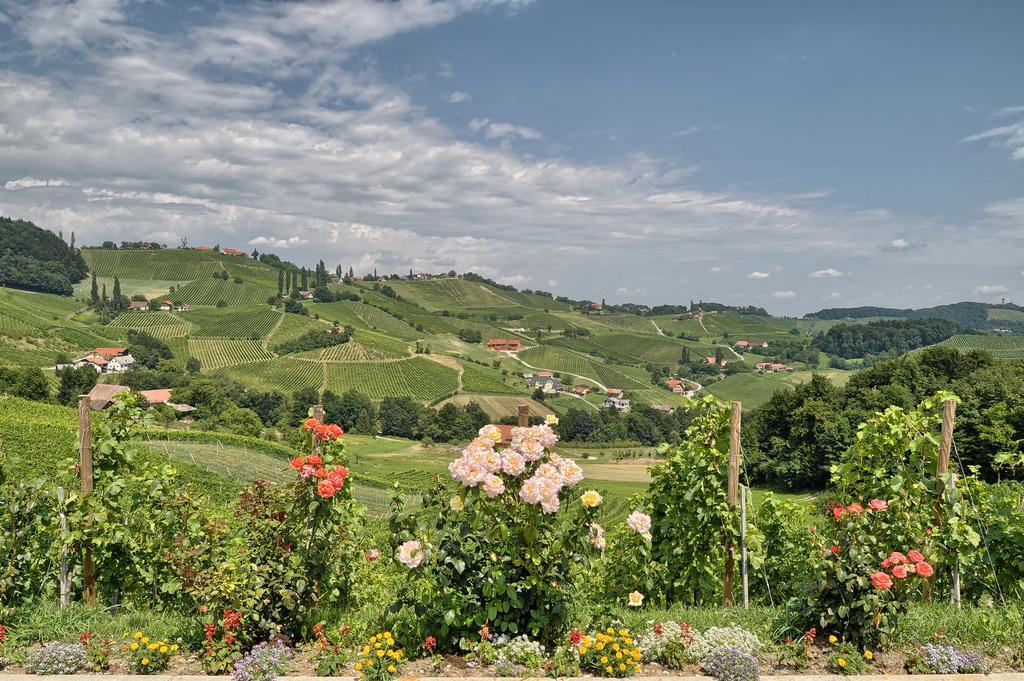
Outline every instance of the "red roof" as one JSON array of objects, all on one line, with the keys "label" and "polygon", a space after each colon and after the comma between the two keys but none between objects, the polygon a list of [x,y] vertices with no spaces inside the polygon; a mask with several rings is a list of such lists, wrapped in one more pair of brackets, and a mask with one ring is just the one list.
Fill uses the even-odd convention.
[{"label": "red roof", "polygon": [[543,371],[538,371],[533,374],[537,377],[552,377],[554,372],[545,370]]},{"label": "red roof", "polygon": [[172,390],[170,389],[155,389],[140,391],[140,395],[146,399],[149,404],[161,404],[170,402]]},{"label": "red roof", "polygon": [[519,345],[520,341],[517,339],[491,339],[486,342],[487,345]]},{"label": "red roof", "polygon": [[499,429],[501,436],[501,444],[507,444],[511,443],[512,439],[512,431],[515,426],[503,424],[498,424],[495,426]]},{"label": "red roof", "polygon": [[223,248],[222,253],[231,255],[242,256],[248,256],[247,252],[242,250],[231,248]]},{"label": "red roof", "polygon": [[745,340],[741,340],[736,342],[736,346],[742,347],[746,347],[750,345],[750,342]]},{"label": "red roof", "polygon": [[127,348],[103,347],[100,348],[95,348],[93,352],[105,358],[115,357],[127,353]]},{"label": "red roof", "polygon": [[212,247],[208,246],[195,246],[195,250],[204,251],[212,251],[213,249]]},{"label": "red roof", "polygon": [[613,388],[607,388],[606,393],[606,394],[610,396],[613,395],[621,395],[623,391],[621,389]]}]

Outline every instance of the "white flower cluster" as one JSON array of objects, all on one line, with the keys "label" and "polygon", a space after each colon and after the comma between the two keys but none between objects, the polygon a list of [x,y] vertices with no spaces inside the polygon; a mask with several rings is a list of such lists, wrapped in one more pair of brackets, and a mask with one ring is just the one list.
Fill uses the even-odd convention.
[{"label": "white flower cluster", "polygon": [[646,630],[637,640],[637,645],[641,652],[643,662],[652,662],[660,659],[667,643],[671,641],[679,640],[681,636],[681,626],[676,622],[670,621],[662,623],[657,623],[650,621]]},{"label": "white flower cluster", "polygon": [[726,627],[712,627],[701,633],[694,631],[694,643],[687,648],[688,655],[693,662],[702,662],[715,650],[726,647],[736,649],[753,654],[761,650],[762,644],[757,635],[739,626],[733,625]]},{"label": "white flower cluster", "polygon": [[494,638],[493,643],[495,654],[494,662],[499,667],[511,664],[521,665],[529,669],[539,669],[543,663],[545,656],[544,649],[540,642],[532,640],[524,634],[511,639],[503,634]]}]

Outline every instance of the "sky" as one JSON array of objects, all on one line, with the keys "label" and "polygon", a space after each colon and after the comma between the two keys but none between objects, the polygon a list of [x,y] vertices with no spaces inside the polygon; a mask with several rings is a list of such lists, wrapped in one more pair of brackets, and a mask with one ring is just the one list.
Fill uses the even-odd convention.
[{"label": "sky", "polygon": [[1014,0],[980,3],[921,0],[839,3],[795,0],[731,2],[564,0],[334,0],[257,2],[217,0],[0,0],[0,213],[75,235],[79,245],[132,239],[259,249],[305,265],[319,260],[361,272],[473,271],[511,285],[580,298],[655,304],[708,300],[763,306],[773,313],[799,315],[825,307],[865,305],[920,307],[966,300],[1024,302],[1024,3]]}]

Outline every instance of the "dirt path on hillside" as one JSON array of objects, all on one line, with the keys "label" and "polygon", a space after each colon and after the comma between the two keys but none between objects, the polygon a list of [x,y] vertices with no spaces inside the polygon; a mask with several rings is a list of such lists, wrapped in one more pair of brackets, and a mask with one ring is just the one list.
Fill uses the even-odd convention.
[{"label": "dirt path on hillside", "polygon": [[650,320],[649,320],[654,327],[661,336],[667,336],[667,335],[656,322],[652,319]]},{"label": "dirt path on hillside", "polygon": [[589,377],[575,374],[565,371],[558,371],[550,368],[538,367],[531,365],[512,353],[506,353],[511,357],[525,366],[536,371],[548,371],[557,372],[561,374],[572,376],[595,384],[607,393],[608,388],[598,381]]}]

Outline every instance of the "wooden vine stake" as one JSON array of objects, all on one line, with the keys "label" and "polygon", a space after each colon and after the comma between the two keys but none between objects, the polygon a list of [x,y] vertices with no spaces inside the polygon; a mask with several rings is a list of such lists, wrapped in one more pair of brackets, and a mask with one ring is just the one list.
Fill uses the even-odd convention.
[{"label": "wooden vine stake", "polygon": [[[79,395],[79,402],[79,470],[81,485],[80,489],[83,500],[92,493],[94,489],[92,444],[91,437],[91,401],[88,395]],[[97,596],[96,583],[96,573],[91,544],[86,542],[84,549],[83,568],[84,600],[89,605],[95,605]],[[92,525],[92,515],[87,520],[88,527]]]},{"label": "wooden vine stake", "polygon": [[524,404],[518,406],[518,427],[529,427],[529,405]]},{"label": "wooden vine stake", "polygon": [[[741,402],[733,400],[731,413],[730,451],[728,474],[728,504],[732,507],[738,506],[740,446],[740,435],[742,408]],[[729,606],[733,605],[733,595],[735,579],[735,549],[731,533],[727,528],[725,538],[726,557],[725,561],[723,590],[724,594],[724,605]]]},{"label": "wooden vine stake", "polygon": [[59,486],[56,491],[59,511],[59,520],[62,538],[60,554],[60,592],[60,606],[62,609],[68,607],[70,600],[70,573],[68,561],[68,547],[66,541],[68,526],[65,507],[65,490],[63,486]]},{"label": "wooden vine stake", "polygon": [[[950,478],[950,487],[946,488],[946,480],[949,475],[949,467],[956,408],[956,400],[948,399],[943,402],[943,417],[939,450],[936,465],[936,487],[937,497],[935,501],[935,514],[937,522],[943,522],[944,516],[944,505],[954,503],[955,478]],[[958,607],[961,605],[959,559],[957,555],[954,561],[951,601]],[[934,574],[929,580],[929,596],[934,582]]]}]

